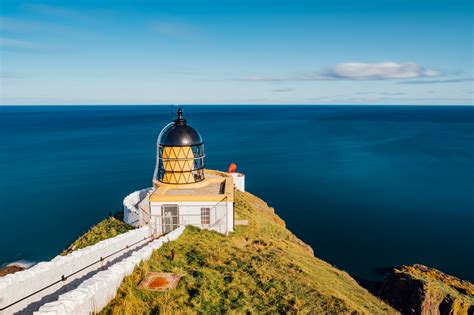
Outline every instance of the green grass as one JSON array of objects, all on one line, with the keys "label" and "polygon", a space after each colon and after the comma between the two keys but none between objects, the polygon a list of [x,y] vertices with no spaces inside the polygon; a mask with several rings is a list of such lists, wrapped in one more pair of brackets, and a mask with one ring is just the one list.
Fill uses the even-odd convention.
[{"label": "green grass", "polygon": [[65,250],[60,255],[66,255],[78,249],[93,245],[101,241],[118,235],[126,232],[134,228],[115,217],[109,217],[91,228],[90,230],[83,235],[73,243]]},{"label": "green grass", "polygon": [[[346,273],[313,256],[310,248],[286,229],[284,223],[267,204],[251,194],[236,191],[236,217],[249,220],[249,226],[238,226],[235,232],[227,236],[189,226],[178,240],[168,243],[153,253],[151,259],[138,265],[131,276],[125,278],[116,296],[101,313],[126,314],[222,313],[285,313],[374,314],[396,313],[395,311],[359,285]],[[172,272],[184,275],[176,289],[168,292],[154,292],[138,289],[138,285],[148,271]]]}]

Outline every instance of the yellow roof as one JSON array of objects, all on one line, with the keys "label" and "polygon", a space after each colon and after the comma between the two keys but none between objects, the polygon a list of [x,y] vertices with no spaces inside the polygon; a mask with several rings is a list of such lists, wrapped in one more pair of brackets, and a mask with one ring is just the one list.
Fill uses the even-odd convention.
[{"label": "yellow roof", "polygon": [[184,184],[167,184],[154,180],[155,189],[149,197],[149,202],[185,202],[208,201],[213,201],[217,202],[226,200],[227,201],[233,202],[234,198],[234,186],[232,176],[222,172],[206,169],[204,173],[206,178],[202,181],[196,183]]}]

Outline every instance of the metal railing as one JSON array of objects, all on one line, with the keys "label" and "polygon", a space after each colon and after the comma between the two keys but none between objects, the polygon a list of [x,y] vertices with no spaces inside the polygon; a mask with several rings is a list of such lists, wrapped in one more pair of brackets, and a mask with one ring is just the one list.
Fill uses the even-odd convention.
[{"label": "metal railing", "polygon": [[[189,214],[167,215],[150,215],[150,226],[153,226],[156,231],[160,230],[161,232],[166,231],[170,232],[182,226],[192,225],[208,229],[218,230],[218,232],[223,233],[222,226],[227,236],[228,233],[227,220],[227,196],[226,196],[215,204],[214,206],[202,205],[203,208],[210,208],[215,211],[209,213],[214,213],[214,218],[213,223],[206,224],[190,222],[185,224],[183,219],[190,218],[202,217],[202,214]],[[225,206],[225,214],[218,218],[217,217],[217,207],[222,206],[223,202]],[[166,222],[165,219],[169,219],[170,222]],[[177,222],[173,222],[175,218]]]},{"label": "metal railing", "polygon": [[143,239],[133,243],[127,245],[121,249],[116,251],[93,262],[71,273],[66,275],[62,275],[61,278],[56,281],[52,282],[52,283],[41,288],[8,305],[1,308],[0,307],[0,311],[3,311],[31,297],[45,290],[54,286],[55,285],[66,281],[73,276],[99,263],[103,263],[107,259],[123,251],[148,240],[143,246],[147,244],[157,238],[157,237],[152,234],[151,236],[143,238]]}]

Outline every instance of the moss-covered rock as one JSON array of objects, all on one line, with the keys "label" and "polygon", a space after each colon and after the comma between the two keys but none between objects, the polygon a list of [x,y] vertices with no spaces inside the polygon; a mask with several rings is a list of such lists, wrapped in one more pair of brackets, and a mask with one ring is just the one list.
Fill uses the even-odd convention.
[{"label": "moss-covered rock", "polygon": [[474,314],[474,285],[468,281],[462,280],[446,274],[438,270],[421,265],[416,264],[411,266],[404,266],[394,269],[392,273],[384,282],[380,290],[379,296],[404,314]]}]

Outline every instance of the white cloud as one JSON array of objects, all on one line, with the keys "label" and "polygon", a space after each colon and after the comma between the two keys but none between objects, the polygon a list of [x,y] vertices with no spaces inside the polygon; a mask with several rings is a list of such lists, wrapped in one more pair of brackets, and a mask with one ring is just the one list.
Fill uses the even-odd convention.
[{"label": "white cloud", "polygon": [[294,90],[293,88],[276,88],[278,89],[274,89],[271,91],[276,92],[290,92]]},{"label": "white cloud", "polygon": [[426,77],[434,77],[440,74],[438,71],[425,68],[413,62],[401,63],[392,62],[370,63],[349,62],[338,64],[323,72],[321,75],[330,79],[368,80],[402,79],[406,79]]},{"label": "white cloud", "polygon": [[429,84],[448,83],[454,83],[473,82],[474,80],[474,78],[454,78],[452,79],[448,79],[428,80],[416,80],[400,82],[400,83],[407,84]]},{"label": "white cloud", "polygon": [[[19,35],[16,34],[38,35],[36,34],[51,35],[56,34],[74,37],[81,36],[81,38],[87,38],[93,34],[100,32],[101,30],[89,28],[65,25],[64,23],[52,22],[41,22],[30,20],[20,19],[0,16],[0,31],[11,36],[11,34],[15,33],[14,37]],[[92,17],[93,12],[88,15]],[[98,14],[96,18],[100,18]]]},{"label": "white cloud", "polygon": [[9,50],[18,52],[39,53],[53,53],[62,51],[63,49],[50,45],[36,42],[32,41],[5,37],[0,37],[0,50]]},{"label": "white cloud", "polygon": [[31,30],[35,25],[31,23],[10,18],[0,16],[0,30],[5,31],[11,31],[15,32],[18,31]]},{"label": "white cloud", "polygon": [[401,92],[381,92],[380,95],[391,96],[407,95],[409,93]]},{"label": "white cloud", "polygon": [[24,40],[19,40],[10,38],[0,37],[0,47],[3,49],[10,49],[31,50],[39,50],[43,47],[33,42]]},{"label": "white cloud", "polygon": [[197,29],[193,26],[182,22],[168,21],[154,21],[150,23],[151,28],[162,35],[174,37],[181,37],[192,36],[197,34]]},{"label": "white cloud", "polygon": [[322,71],[318,71],[298,73],[290,75],[278,77],[272,76],[252,76],[245,79],[249,81],[275,82],[292,81],[310,81],[333,80],[393,80],[398,79],[398,80],[418,78],[433,77],[439,76],[440,72],[435,70],[426,68],[412,62],[400,63],[392,62],[370,63],[348,62],[338,64]]},{"label": "white cloud", "polygon": [[18,78],[17,75],[14,74],[10,72],[0,72],[0,79],[13,79]]},{"label": "white cloud", "polygon": [[44,4],[25,4],[23,7],[29,10],[37,13],[65,18],[86,18],[87,14],[78,10],[66,8],[61,6],[52,5]]}]

